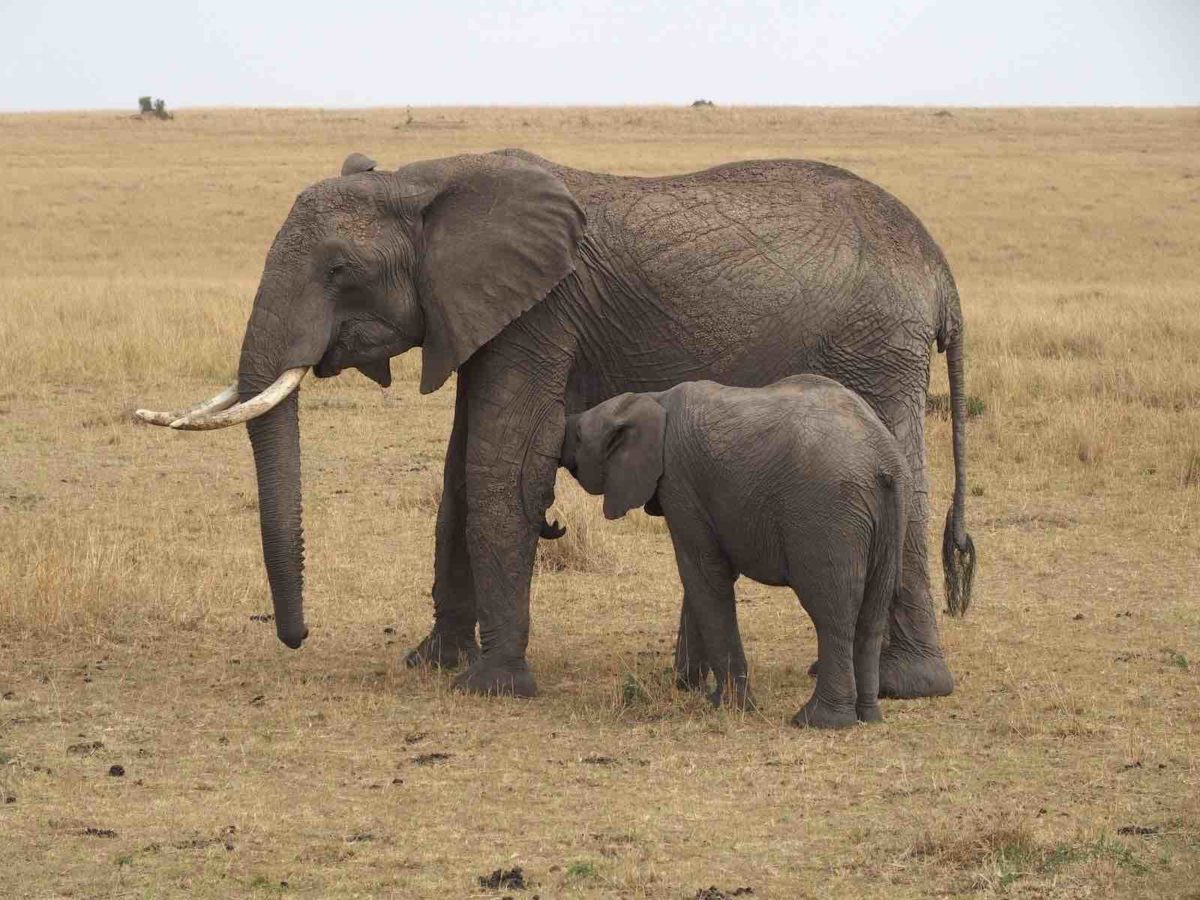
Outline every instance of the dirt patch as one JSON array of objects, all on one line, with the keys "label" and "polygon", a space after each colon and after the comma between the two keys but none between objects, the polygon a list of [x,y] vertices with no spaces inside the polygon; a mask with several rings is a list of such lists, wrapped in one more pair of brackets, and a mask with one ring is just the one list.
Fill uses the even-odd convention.
[{"label": "dirt patch", "polygon": [[503,888],[525,890],[527,886],[522,867],[518,866],[507,870],[497,868],[489,875],[477,877],[480,887],[493,890]]},{"label": "dirt patch", "polygon": [[1118,827],[1117,832],[1120,835],[1132,835],[1145,836],[1158,834],[1160,830],[1157,826],[1126,825]]},{"label": "dirt patch", "polygon": [[618,761],[613,757],[595,754],[591,754],[580,759],[580,762],[584,764],[608,766],[616,765]]},{"label": "dirt patch", "polygon": [[441,752],[432,752],[419,755],[413,758],[412,763],[415,765],[430,765],[440,763],[449,760],[453,754]]},{"label": "dirt patch", "polygon": [[996,528],[1012,528],[1025,532],[1030,532],[1039,530],[1062,529],[1075,528],[1079,523],[1073,517],[1049,511],[1031,511],[1029,512],[1017,512],[984,518],[982,524],[987,527]]}]

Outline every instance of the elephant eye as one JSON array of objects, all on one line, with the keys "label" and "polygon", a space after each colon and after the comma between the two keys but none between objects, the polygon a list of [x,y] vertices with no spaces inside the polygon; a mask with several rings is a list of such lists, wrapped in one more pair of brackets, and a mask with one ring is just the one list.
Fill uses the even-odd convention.
[{"label": "elephant eye", "polygon": [[327,281],[330,285],[334,285],[345,280],[350,272],[350,266],[343,260],[338,260],[330,263],[327,269]]}]

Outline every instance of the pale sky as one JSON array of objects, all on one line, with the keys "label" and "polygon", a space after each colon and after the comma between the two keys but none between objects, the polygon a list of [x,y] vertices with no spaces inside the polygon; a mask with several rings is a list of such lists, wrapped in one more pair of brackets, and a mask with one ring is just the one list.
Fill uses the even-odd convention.
[{"label": "pale sky", "polygon": [[744,2],[641,0],[399,0],[308,3],[303,0],[159,0],[155,2],[66,2],[62,0],[0,0],[0,110],[132,109],[141,94],[161,95],[171,108],[202,106],[314,106],[684,104],[703,96],[721,105],[1194,105],[1200,103],[1200,0],[840,0],[748,0]]}]

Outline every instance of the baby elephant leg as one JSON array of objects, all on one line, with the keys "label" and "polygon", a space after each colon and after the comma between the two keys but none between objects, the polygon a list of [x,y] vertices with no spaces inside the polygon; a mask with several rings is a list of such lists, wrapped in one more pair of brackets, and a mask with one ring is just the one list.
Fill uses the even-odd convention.
[{"label": "baby elephant leg", "polygon": [[[794,586],[804,608],[814,622],[818,643],[818,663],[817,682],[811,698],[791,721],[799,727],[840,728],[857,724],[858,689],[856,683],[856,624],[863,594],[863,576],[844,571],[839,575],[832,573],[825,577],[809,577]],[[876,690],[878,653],[876,649]]]},{"label": "baby elephant leg", "polygon": [[879,667],[884,631],[884,622],[868,624],[860,614],[855,633],[854,646],[854,671],[857,694],[855,709],[857,720],[866,723],[877,723],[883,720],[878,702],[879,680]]},{"label": "baby elephant leg", "polygon": [[748,668],[737,624],[734,585],[735,576],[728,563],[716,549],[704,553],[682,548],[676,543],[676,557],[685,594],[684,616],[695,618],[695,623],[703,649],[703,669],[710,669],[715,678],[715,687],[710,699],[715,706],[726,704],[738,709],[753,708],[748,685]]},{"label": "baby elephant leg", "polygon": [[708,679],[711,669],[708,662],[700,629],[698,616],[694,613],[689,613],[687,596],[682,605],[675,655],[675,674],[676,686],[682,690],[703,690],[707,687]]},{"label": "baby elephant leg", "polygon": [[880,678],[880,659],[883,641],[886,630],[890,599],[894,589],[894,579],[874,573],[868,580],[855,629],[854,644],[854,673],[857,693],[856,714],[859,721],[867,723],[882,722],[878,701]]}]

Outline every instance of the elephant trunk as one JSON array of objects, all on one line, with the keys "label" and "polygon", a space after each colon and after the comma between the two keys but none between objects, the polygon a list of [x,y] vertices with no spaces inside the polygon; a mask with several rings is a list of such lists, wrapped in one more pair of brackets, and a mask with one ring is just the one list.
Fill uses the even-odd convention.
[{"label": "elephant trunk", "polygon": [[[278,638],[291,649],[299,649],[307,635],[303,614],[303,577],[304,555],[298,409],[298,390],[294,390],[273,409],[247,423],[256,466],[262,546],[273,602]],[[252,396],[258,392],[246,384],[240,384],[242,397]]]}]

